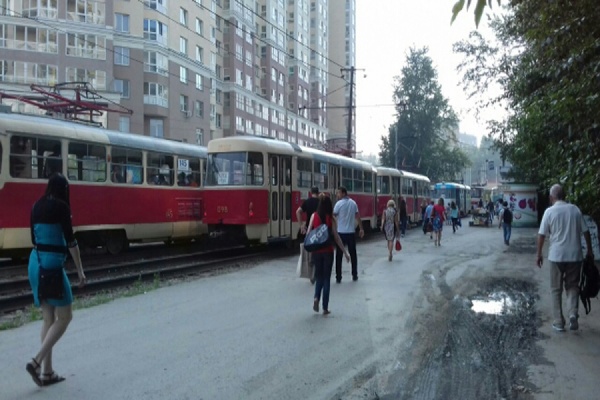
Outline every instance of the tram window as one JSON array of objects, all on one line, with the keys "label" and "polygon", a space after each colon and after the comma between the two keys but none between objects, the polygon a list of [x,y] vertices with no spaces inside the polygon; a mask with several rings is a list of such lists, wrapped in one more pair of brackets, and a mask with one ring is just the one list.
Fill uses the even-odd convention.
[{"label": "tram window", "polygon": [[308,188],[312,186],[312,161],[308,159],[297,158],[297,183],[298,187]]},{"label": "tram window", "polygon": [[278,184],[278,173],[277,162],[277,158],[273,157],[270,161],[271,184],[273,186],[277,186]]},{"label": "tram window", "polygon": [[322,162],[318,162],[314,161],[314,185],[318,187],[320,191],[326,190],[328,186],[327,173],[327,163]]},{"label": "tram window", "polygon": [[106,150],[104,146],[92,145],[84,143],[71,142],[69,143],[67,159],[67,172],[69,180],[73,180],[91,182],[102,182],[106,181]]},{"label": "tram window", "polygon": [[189,158],[182,156],[178,157],[177,170],[177,186],[200,187],[200,160],[193,158]]},{"label": "tram window", "polygon": [[173,186],[173,175],[174,157],[165,154],[157,153],[149,153],[147,155],[146,169],[147,173],[146,178],[149,185]]},{"label": "tram window", "polygon": [[348,168],[342,168],[342,186],[343,186],[349,191],[353,191],[353,170]]},{"label": "tram window", "polygon": [[291,161],[290,159],[286,159],[281,161],[282,168],[284,164],[285,166],[285,185],[287,186],[291,186]]},{"label": "tram window", "polygon": [[364,176],[364,192],[367,193],[371,193],[373,190],[373,175],[371,172],[367,172]]},{"label": "tram window", "polygon": [[[10,173],[12,177],[22,178],[45,179],[55,172],[63,173],[62,168],[61,146],[60,141],[56,140],[41,139],[33,137],[21,136],[12,136],[10,148]],[[42,167],[41,171],[39,166]]]},{"label": "tram window", "polygon": [[274,221],[278,220],[278,193],[276,192],[272,192],[271,197],[272,220]]},{"label": "tram window", "polygon": [[383,177],[378,177],[378,183],[379,181],[378,188],[378,193],[383,194],[390,194],[390,177],[388,176],[381,176]]},{"label": "tram window", "polygon": [[404,191],[406,195],[412,195],[413,193],[413,180],[411,179],[407,179],[406,182],[406,187]]},{"label": "tram window", "polygon": [[354,175],[353,184],[353,190],[357,192],[362,192],[363,190],[363,171],[361,170],[354,170],[353,175]]},{"label": "tram window", "polygon": [[264,182],[264,167],[263,156],[261,153],[253,152],[249,152],[248,157],[246,169],[247,176],[246,177],[246,185],[262,186]]},{"label": "tram window", "polygon": [[142,184],[143,182],[143,175],[142,152],[138,150],[134,150],[122,148],[113,147],[111,151],[111,181],[115,183]]},{"label": "tram window", "polygon": [[234,153],[220,153],[210,154],[208,158],[207,165],[206,180],[205,182],[206,186],[216,186],[239,185],[243,185],[245,181],[244,177],[245,173],[244,169],[246,164],[247,153],[243,152],[238,152]]}]

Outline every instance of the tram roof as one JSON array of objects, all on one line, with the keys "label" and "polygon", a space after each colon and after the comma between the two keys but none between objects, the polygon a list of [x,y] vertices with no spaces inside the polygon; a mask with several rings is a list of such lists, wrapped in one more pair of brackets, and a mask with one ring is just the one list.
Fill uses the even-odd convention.
[{"label": "tram roof", "polygon": [[388,167],[376,167],[377,172],[378,176],[386,176],[399,177],[402,175],[400,171],[396,169]]},{"label": "tram roof", "polygon": [[464,189],[469,190],[472,188],[469,186],[457,183],[449,182],[439,182],[434,185],[434,189],[442,189],[447,188]]},{"label": "tram roof", "polygon": [[346,157],[339,155],[308,147],[304,147],[291,143],[270,138],[251,136],[237,136],[215,139],[211,140],[208,145],[208,153],[223,152],[252,151],[294,156],[306,156],[311,159],[318,161],[349,168],[359,168],[373,172],[377,171],[370,163],[363,161]]},{"label": "tram roof", "polygon": [[207,158],[207,148],[201,146],[130,133],[125,133],[68,121],[59,120],[52,118],[41,116],[7,113],[0,113],[0,132],[11,132],[36,135],[42,137],[50,135],[58,138],[79,140],[94,143],[132,148],[155,152],[175,154],[193,157]]},{"label": "tram roof", "polygon": [[430,183],[430,179],[426,176],[410,172],[402,170],[400,170],[402,176],[407,178],[416,180],[423,181]]}]

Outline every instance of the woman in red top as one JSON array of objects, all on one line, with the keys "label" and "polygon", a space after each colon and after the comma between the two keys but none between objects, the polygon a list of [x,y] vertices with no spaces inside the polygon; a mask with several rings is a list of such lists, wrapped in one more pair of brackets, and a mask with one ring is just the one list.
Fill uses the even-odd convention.
[{"label": "woman in red top", "polygon": [[446,219],[445,214],[444,199],[440,198],[437,203],[432,210],[433,228],[435,234],[435,238],[434,245],[439,246],[441,245],[440,241],[441,241],[443,226],[445,219]]},{"label": "woman in red top", "polygon": [[[315,270],[315,290],[313,308],[314,312],[319,312],[319,303],[321,295],[321,290],[323,293],[323,314],[326,315],[330,313],[328,308],[330,288],[330,281],[332,270],[334,255],[334,248],[333,244],[322,249],[312,252],[312,259]],[[346,260],[349,261],[350,257],[342,242],[337,232],[337,225],[336,221],[333,217],[333,207],[331,199],[327,196],[321,194],[319,197],[319,203],[316,212],[312,214],[308,227],[307,235],[311,229],[319,226],[325,222],[329,228],[329,231],[339,248],[343,249]]]}]

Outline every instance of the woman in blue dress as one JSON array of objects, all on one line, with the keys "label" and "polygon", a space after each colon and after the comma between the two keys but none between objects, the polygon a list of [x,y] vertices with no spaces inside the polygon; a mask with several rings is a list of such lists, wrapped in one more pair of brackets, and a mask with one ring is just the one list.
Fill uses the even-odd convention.
[{"label": "woman in blue dress", "polygon": [[[52,364],[52,351],[53,347],[65,332],[72,318],[72,308],[73,296],[69,280],[64,269],[67,253],[71,254],[76,266],[79,278],[79,288],[85,284],[86,278],[83,271],[80,253],[72,228],[68,182],[63,175],[56,173],[50,177],[44,196],[34,204],[31,215],[31,239],[34,246],[29,258],[28,273],[34,299],[35,306],[41,307],[43,318],[41,337],[41,348],[35,357],[26,366],[27,371],[38,386],[45,386],[64,381],[64,377],[58,375],[54,372]],[[57,269],[62,270],[63,292],[62,299],[40,298],[38,294],[40,265],[47,270]]]}]

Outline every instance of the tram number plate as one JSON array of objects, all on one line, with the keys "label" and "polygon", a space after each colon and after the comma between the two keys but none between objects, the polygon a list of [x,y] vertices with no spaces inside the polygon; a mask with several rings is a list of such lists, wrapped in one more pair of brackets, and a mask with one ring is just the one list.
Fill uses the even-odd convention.
[{"label": "tram number plate", "polygon": [[228,213],[228,207],[226,206],[217,206],[217,213],[221,214]]}]

